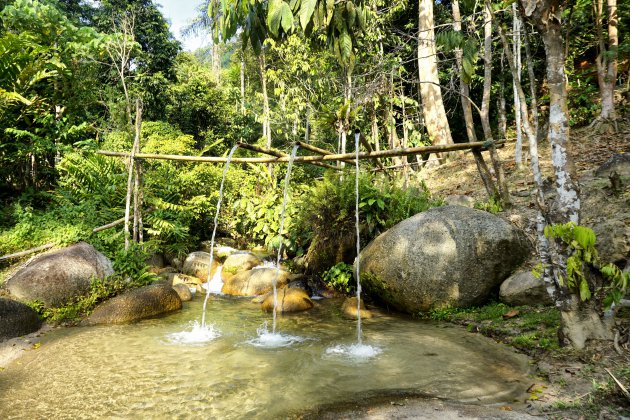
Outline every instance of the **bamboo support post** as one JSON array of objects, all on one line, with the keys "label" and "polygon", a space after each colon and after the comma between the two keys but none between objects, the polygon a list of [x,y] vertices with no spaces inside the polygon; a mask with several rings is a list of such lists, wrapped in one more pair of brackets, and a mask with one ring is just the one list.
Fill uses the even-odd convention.
[{"label": "bamboo support post", "polygon": [[[475,142],[471,143],[460,143],[449,145],[440,145],[393,149],[380,151],[368,152],[362,152],[358,154],[358,159],[371,159],[384,157],[403,156],[415,155],[425,153],[435,153],[476,149],[482,150],[484,146],[484,142]],[[173,155],[144,153],[136,153],[134,157],[137,159],[155,159],[181,161],[215,163],[225,163],[228,158],[220,157],[194,156]],[[356,157],[354,153],[346,153],[344,154],[336,154],[316,156],[296,156],[294,162],[302,163],[325,162],[343,160],[352,160]],[[232,158],[231,163],[283,163],[289,161],[289,156],[282,157],[262,158]],[[97,153],[105,156],[129,157],[130,153],[124,152],[102,151],[97,151]],[[506,141],[499,141],[494,144],[502,144]]]},{"label": "bamboo support post", "polygon": [[[254,151],[260,153],[265,154],[279,158],[289,156],[289,155],[283,152],[276,150],[271,149],[267,149],[262,147],[240,142],[242,143],[238,143],[239,148]],[[319,162],[312,162],[311,164],[322,167],[330,169],[339,170],[339,168],[335,166]],[[300,141],[295,143],[299,145]]]}]

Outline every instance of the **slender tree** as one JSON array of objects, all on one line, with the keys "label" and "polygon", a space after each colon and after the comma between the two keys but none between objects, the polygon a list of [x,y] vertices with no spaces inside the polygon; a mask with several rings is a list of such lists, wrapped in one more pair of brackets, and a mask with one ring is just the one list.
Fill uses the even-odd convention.
[{"label": "slender tree", "polygon": [[437,65],[437,56],[435,40],[433,2],[432,0],[419,0],[419,7],[418,16],[419,20],[417,56],[421,99],[425,126],[432,144],[436,145],[449,144],[453,143],[452,137],[443,102],[439,81]]}]

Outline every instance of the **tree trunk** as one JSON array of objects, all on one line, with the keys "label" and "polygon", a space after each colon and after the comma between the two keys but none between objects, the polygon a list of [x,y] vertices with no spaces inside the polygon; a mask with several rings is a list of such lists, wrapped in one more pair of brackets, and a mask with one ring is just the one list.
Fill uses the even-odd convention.
[{"label": "tree trunk", "polygon": [[266,141],[266,148],[271,148],[272,139],[271,135],[270,122],[270,110],[268,93],[267,88],[266,68],[264,51],[261,51],[259,58],[259,67],[261,78],[261,84],[263,99],[263,123],[262,121],[263,128],[263,136]]},{"label": "tree trunk", "polygon": [[[565,54],[561,29],[561,19],[564,2],[560,0],[519,0],[527,16],[536,26],[543,39],[547,60],[547,77],[550,98],[549,137],[552,149],[552,160],[556,181],[558,220],[553,221],[564,223],[571,221],[578,224],[580,205],[579,194],[571,172],[571,161],[566,149],[569,137],[568,114],[564,64]],[[566,283],[559,287],[556,283],[556,303],[561,310],[562,332],[575,348],[582,348],[588,339],[612,339],[611,326],[603,317],[594,299],[582,301],[576,291],[567,288]],[[554,250],[554,264],[555,278],[566,277],[567,247],[556,246]]]},{"label": "tree trunk", "polygon": [[220,82],[221,76],[221,67],[219,46],[217,43],[213,43],[212,48],[212,70],[214,75],[215,75],[217,82]]},{"label": "tree trunk", "polygon": [[[462,106],[468,141],[473,142],[477,141],[474,125],[471,102],[469,95],[469,86],[464,80],[462,66],[463,54],[460,48],[455,50],[456,64],[458,69],[460,80],[460,93]],[[499,194],[486,164],[481,153],[482,152],[473,152],[477,168],[488,195],[488,197],[493,197]],[[452,0],[452,9],[454,22],[453,25],[454,31],[461,32],[461,16],[458,0]]]},{"label": "tree trunk", "polygon": [[560,213],[560,222],[572,221],[578,225],[579,221],[580,202],[577,185],[572,174],[572,160],[567,151],[567,144],[569,140],[569,121],[567,101],[566,81],[564,63],[565,62],[563,40],[559,19],[550,19],[545,26],[546,30],[542,31],[542,35],[547,59],[547,78],[550,97],[549,128],[548,136],[552,149],[552,162],[556,179],[557,202]]},{"label": "tree trunk", "polygon": [[492,141],[493,137],[490,124],[489,115],[489,110],[491,93],[492,79],[492,14],[491,7],[488,1],[485,1],[483,10],[484,22],[484,78],[482,100],[480,115],[485,141]]},{"label": "tree trunk", "polygon": [[514,64],[516,72],[515,76],[516,80],[513,80],[515,124],[516,142],[515,147],[515,162],[519,170],[522,166],[522,122],[521,118],[524,117],[520,110],[520,99],[517,90],[517,81],[521,83],[521,72],[522,68],[521,63],[521,22],[518,18],[518,11],[516,3],[513,3],[513,48]]},{"label": "tree trunk", "polygon": [[240,95],[241,113],[245,115],[245,59],[244,54],[245,53],[241,52],[240,71]]},{"label": "tree trunk", "polygon": [[616,114],[614,100],[614,89],[617,77],[617,58],[618,50],[617,9],[616,0],[607,0],[608,34],[608,47],[604,40],[602,17],[603,15],[603,0],[594,0],[596,28],[598,39],[599,53],[596,59],[598,82],[601,99],[601,111],[597,120],[616,120]]},{"label": "tree trunk", "polygon": [[125,213],[124,231],[125,241],[125,250],[128,250],[130,245],[130,237],[131,237],[129,225],[130,219],[131,202],[133,189],[133,180],[135,161],[135,155],[139,149],[141,125],[142,108],[140,100],[137,98],[136,103],[135,138],[129,158],[126,202]]},{"label": "tree trunk", "polygon": [[451,134],[443,103],[438,74],[434,29],[433,0],[419,0],[419,22],[418,45],[418,59],[419,79],[423,113],[425,126],[432,144],[436,145],[449,144],[453,143]]},{"label": "tree trunk", "polygon": [[505,68],[504,64],[505,56],[504,52],[502,50],[500,61],[500,68],[501,74],[499,78],[499,96],[497,100],[498,114],[498,127],[499,133],[502,139],[507,139],[507,116],[506,111],[505,88]]},{"label": "tree trunk", "polygon": [[380,151],[379,129],[378,125],[378,121],[376,109],[376,105],[373,101],[373,105],[371,119],[371,133],[375,151]]}]

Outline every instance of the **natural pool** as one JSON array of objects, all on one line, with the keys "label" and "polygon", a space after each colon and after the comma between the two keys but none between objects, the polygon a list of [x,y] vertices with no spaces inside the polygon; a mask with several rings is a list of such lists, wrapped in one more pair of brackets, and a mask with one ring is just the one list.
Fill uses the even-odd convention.
[{"label": "natural pool", "polygon": [[364,320],[364,342],[383,350],[378,356],[362,359],[326,351],[337,346],[356,342],[355,321],[342,318],[339,299],[321,300],[312,311],[278,318],[278,331],[305,339],[288,347],[266,348],[252,345],[258,330],[270,317],[247,299],[213,296],[208,303],[207,320],[222,334],[213,341],[203,344],[179,344],[170,339],[170,334],[191,329],[191,323],[200,318],[202,298],[186,303],[182,311],[167,317],[123,326],[81,327],[54,330],[41,338],[41,346],[28,352],[0,373],[0,417],[5,418],[222,418],[275,418],[289,416],[319,405],[354,399],[369,391],[407,389],[461,401],[489,404],[510,404],[516,399],[522,400],[528,386],[529,359],[481,336],[469,333],[462,328],[390,315]]}]

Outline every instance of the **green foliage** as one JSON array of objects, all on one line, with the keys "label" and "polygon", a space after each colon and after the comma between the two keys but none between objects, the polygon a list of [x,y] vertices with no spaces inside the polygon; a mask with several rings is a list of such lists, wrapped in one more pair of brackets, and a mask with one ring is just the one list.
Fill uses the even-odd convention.
[{"label": "green foliage", "polygon": [[485,202],[479,202],[475,203],[474,208],[486,211],[490,213],[495,214],[502,212],[504,210],[501,202],[500,198],[496,197],[491,197]]},{"label": "green foliage", "polygon": [[328,287],[342,293],[350,293],[357,288],[352,282],[353,278],[353,266],[342,262],[335,265],[323,273],[323,281]]},{"label": "green foliage", "polygon": [[[373,174],[362,173],[359,180],[359,214],[361,237],[362,243],[366,244],[379,234],[406,218],[440,204],[440,202],[432,199],[425,187],[404,189],[397,187],[394,182],[384,178],[380,179]],[[338,173],[327,173],[322,181],[316,183],[305,191],[295,226],[306,231],[315,232],[335,226],[341,232],[350,232],[354,228],[355,208],[355,181],[353,173],[347,173],[341,178]]]},{"label": "green foliage", "polygon": [[[531,307],[527,306],[511,307],[502,303],[491,303],[485,306],[468,308],[447,308],[435,309],[426,314],[419,314],[421,318],[439,321],[447,321],[466,326],[469,332],[479,332],[526,351],[533,351],[553,349],[558,349],[557,333],[560,323],[560,312],[554,307]],[[511,317],[503,317],[511,311],[517,311],[516,315]]]},{"label": "green foliage", "polygon": [[570,253],[566,260],[565,275],[560,275],[559,280],[561,284],[579,295],[582,301],[588,300],[601,289],[593,280],[587,270],[591,267],[598,268],[600,272],[610,283],[604,287],[607,294],[604,300],[605,305],[609,306],[613,303],[618,303],[627,290],[630,276],[628,273],[622,273],[620,269],[613,264],[607,264],[602,267],[595,245],[597,239],[595,233],[589,228],[577,225],[572,222],[567,223],[550,225],[545,227],[545,235],[551,239],[563,244],[569,249]]}]

